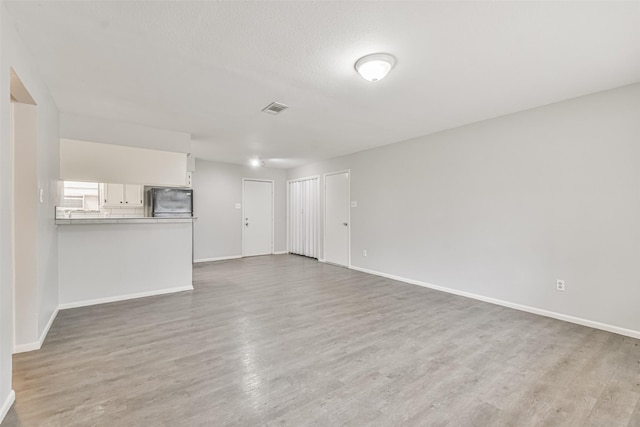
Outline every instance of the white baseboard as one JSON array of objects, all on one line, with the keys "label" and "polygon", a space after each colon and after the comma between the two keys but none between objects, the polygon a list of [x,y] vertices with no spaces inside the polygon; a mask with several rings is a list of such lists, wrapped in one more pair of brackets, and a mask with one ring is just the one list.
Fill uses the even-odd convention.
[{"label": "white baseboard", "polygon": [[212,258],[195,259],[194,258],[193,263],[199,263],[216,261],[229,260],[242,258],[242,255],[235,255],[233,256],[216,257]]},{"label": "white baseboard", "polygon": [[318,258],[318,261],[322,263],[326,263],[325,259],[323,258]]},{"label": "white baseboard", "polygon": [[10,392],[8,395],[0,408],[0,423],[1,423],[7,414],[11,407],[15,401],[15,392],[12,388]]},{"label": "white baseboard", "polygon": [[53,323],[59,312],[59,307],[54,310],[54,311],[51,316],[40,337],[39,342],[40,347],[42,346],[46,338]]},{"label": "white baseboard", "polygon": [[14,354],[38,350],[41,348],[56,317],[59,311],[59,308],[56,308],[52,314],[48,322],[42,332],[37,342],[28,343],[24,344],[16,345],[13,352]]},{"label": "white baseboard", "polygon": [[37,340],[36,342],[32,342],[23,344],[16,344],[13,351],[13,354],[23,353],[38,350],[42,347],[41,346]]},{"label": "white baseboard", "polygon": [[[229,256],[217,257],[209,258],[195,259],[194,258],[193,263],[200,263],[217,261],[230,260],[243,258],[243,256],[241,255],[235,255],[233,256]],[[271,254],[278,255],[286,254],[289,252],[287,251],[276,251],[278,252],[274,252]]]},{"label": "white baseboard", "polygon": [[420,286],[444,292],[477,300],[518,310],[577,324],[618,334],[638,339],[640,339],[640,331],[633,330],[589,320],[547,310],[480,295],[445,287],[435,285],[424,282],[367,269],[355,266],[349,267],[354,270],[411,284]]},{"label": "white baseboard", "polygon": [[58,309],[67,309],[88,306],[107,303],[153,296],[193,290],[193,285],[188,285],[186,286],[178,287],[146,292],[109,297],[90,300],[80,301],[60,304]]}]

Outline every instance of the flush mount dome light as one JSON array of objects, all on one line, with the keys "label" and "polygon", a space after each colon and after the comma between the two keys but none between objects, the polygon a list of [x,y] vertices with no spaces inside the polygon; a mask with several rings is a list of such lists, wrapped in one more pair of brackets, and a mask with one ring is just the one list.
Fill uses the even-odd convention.
[{"label": "flush mount dome light", "polygon": [[395,57],[389,54],[383,53],[378,53],[365,56],[359,59],[355,64],[355,68],[360,75],[366,80],[373,82],[379,81],[380,80],[387,76],[387,75],[395,65],[396,61]]}]

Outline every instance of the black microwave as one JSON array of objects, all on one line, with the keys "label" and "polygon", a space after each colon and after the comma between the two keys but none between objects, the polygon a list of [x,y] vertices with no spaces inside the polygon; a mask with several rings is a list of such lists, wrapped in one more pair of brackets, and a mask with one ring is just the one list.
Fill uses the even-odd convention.
[{"label": "black microwave", "polygon": [[155,187],[150,189],[150,204],[152,217],[193,217],[193,189]]}]

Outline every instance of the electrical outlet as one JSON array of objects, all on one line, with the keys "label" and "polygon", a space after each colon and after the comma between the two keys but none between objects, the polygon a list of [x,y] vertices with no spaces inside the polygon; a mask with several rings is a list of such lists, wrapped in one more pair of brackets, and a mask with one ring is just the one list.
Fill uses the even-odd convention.
[{"label": "electrical outlet", "polygon": [[565,281],[563,280],[557,279],[556,282],[556,290],[559,291],[564,291],[565,289]]},{"label": "electrical outlet", "polygon": [[367,250],[366,249],[362,251],[364,257],[368,256],[367,255]]}]

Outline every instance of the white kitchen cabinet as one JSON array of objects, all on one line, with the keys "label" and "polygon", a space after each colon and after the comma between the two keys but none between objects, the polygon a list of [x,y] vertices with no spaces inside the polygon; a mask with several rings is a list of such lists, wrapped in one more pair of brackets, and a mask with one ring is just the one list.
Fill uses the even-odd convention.
[{"label": "white kitchen cabinet", "polygon": [[122,207],[124,203],[124,184],[118,184],[106,183],[101,185],[102,193],[102,198],[103,206],[108,207]]},{"label": "white kitchen cabinet", "polygon": [[124,201],[127,206],[132,206],[139,207],[143,206],[143,186],[130,184],[124,184]]},{"label": "white kitchen cabinet", "polygon": [[143,186],[131,184],[124,184],[106,183],[101,185],[102,191],[102,201],[104,207],[143,207]]}]

